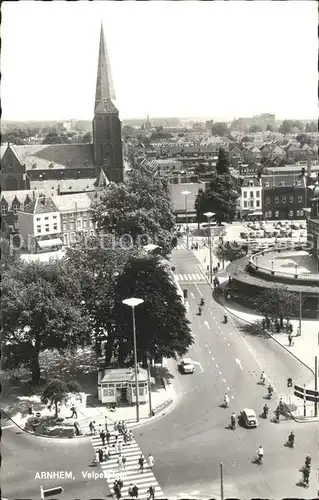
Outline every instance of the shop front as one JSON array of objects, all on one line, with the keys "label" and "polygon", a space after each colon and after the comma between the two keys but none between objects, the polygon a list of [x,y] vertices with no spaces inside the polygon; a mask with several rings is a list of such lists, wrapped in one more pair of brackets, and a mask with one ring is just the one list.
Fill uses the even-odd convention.
[{"label": "shop front", "polygon": [[[127,369],[120,368],[116,369],[106,369],[98,372],[98,398],[101,403],[111,404],[115,404],[118,406],[124,406],[129,404],[135,404],[136,400],[136,389],[135,374],[133,369]],[[139,403],[145,403],[149,401],[148,380],[147,371],[139,367],[138,378]]]}]

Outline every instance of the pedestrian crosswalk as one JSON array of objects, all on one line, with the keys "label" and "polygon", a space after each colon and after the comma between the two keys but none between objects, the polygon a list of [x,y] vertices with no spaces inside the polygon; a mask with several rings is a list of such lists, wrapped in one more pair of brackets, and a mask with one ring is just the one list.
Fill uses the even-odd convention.
[{"label": "pedestrian crosswalk", "polygon": [[185,274],[176,274],[176,277],[179,282],[205,282],[206,280],[203,274],[199,273],[189,273]]},{"label": "pedestrian crosswalk", "polygon": [[[128,490],[130,485],[136,485],[138,488],[138,499],[143,500],[149,498],[148,490],[151,485],[154,487],[156,500],[164,499],[165,497],[154,475],[153,471],[147,462],[134,438],[128,444],[124,444],[123,436],[119,435],[118,442],[121,442],[122,446],[121,455],[126,458],[126,464],[119,469],[118,460],[119,454],[115,446],[116,438],[112,435],[109,442],[109,446],[111,451],[110,458],[106,461],[100,463],[103,473],[114,499],[115,495],[113,488],[114,481],[118,479],[122,479],[123,485],[121,492],[121,500],[131,499]],[[95,452],[99,449],[104,449],[100,436],[92,436],[92,442]],[[140,472],[138,461],[141,455],[144,457],[144,472]]]}]

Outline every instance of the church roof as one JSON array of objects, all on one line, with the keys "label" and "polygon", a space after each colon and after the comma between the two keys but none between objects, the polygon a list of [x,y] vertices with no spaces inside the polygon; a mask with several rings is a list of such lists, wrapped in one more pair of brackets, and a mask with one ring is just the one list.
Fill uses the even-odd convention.
[{"label": "church roof", "polygon": [[[16,154],[22,164],[26,164],[26,169],[29,170],[35,169],[44,170],[42,169],[67,168],[91,167],[94,165],[93,152],[93,144],[50,144],[48,145],[11,145],[9,146]],[[1,159],[6,150],[8,146],[1,146]]]},{"label": "church roof", "polygon": [[104,35],[103,27],[101,24],[100,39],[99,52],[97,76],[96,86],[95,105],[94,109],[95,113],[119,113],[112,101],[116,99],[115,94],[114,86],[112,78],[108,52],[106,47]]},{"label": "church roof", "polygon": [[101,167],[98,175],[94,184],[95,187],[103,187],[107,186],[110,182],[108,179],[108,178],[103,169],[103,167]]},{"label": "church roof", "polygon": [[30,187],[34,190],[39,191],[46,190],[48,193],[51,189],[51,194],[55,194],[59,191],[61,193],[73,193],[89,191],[94,191],[96,188],[95,184],[96,176],[91,178],[69,179],[61,180],[55,179],[41,180],[30,180]]}]

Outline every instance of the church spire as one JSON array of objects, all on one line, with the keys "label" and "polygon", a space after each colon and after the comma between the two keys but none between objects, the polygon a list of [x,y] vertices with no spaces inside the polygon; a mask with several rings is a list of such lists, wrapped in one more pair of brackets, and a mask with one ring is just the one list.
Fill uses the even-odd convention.
[{"label": "church spire", "polygon": [[105,42],[103,27],[102,22],[101,24],[100,39],[99,52],[97,76],[96,87],[95,106],[94,110],[96,114],[97,113],[118,112],[112,101],[115,100],[115,92],[111,72],[110,64],[107,50]]}]

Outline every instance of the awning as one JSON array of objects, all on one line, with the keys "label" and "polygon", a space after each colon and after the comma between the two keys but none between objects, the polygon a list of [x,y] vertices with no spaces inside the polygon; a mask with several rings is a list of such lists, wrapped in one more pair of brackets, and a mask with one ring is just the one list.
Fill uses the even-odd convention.
[{"label": "awning", "polygon": [[37,243],[38,244],[40,248],[45,249],[43,248],[48,248],[54,246],[62,246],[63,244],[62,240],[58,238],[54,239],[44,240],[38,240]]},{"label": "awning", "polygon": [[252,215],[263,215],[263,212],[261,211],[256,211],[251,214]]}]

